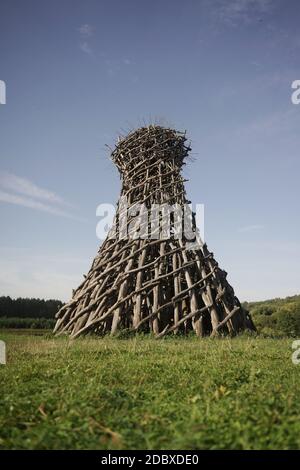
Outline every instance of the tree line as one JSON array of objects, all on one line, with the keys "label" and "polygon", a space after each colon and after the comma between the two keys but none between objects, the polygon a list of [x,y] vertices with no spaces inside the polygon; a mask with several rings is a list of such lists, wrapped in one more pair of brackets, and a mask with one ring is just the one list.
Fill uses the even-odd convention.
[{"label": "tree line", "polygon": [[[250,311],[259,334],[271,337],[281,337],[285,336],[296,337],[300,337],[300,295],[279,299],[281,298],[258,302],[245,302],[243,305]],[[55,322],[55,315],[59,309],[63,306],[63,302],[54,299],[48,300],[32,298],[21,298],[13,299],[7,295],[0,297],[0,328],[25,328],[40,329],[38,328],[53,329]]]},{"label": "tree line", "polygon": [[18,318],[22,319],[26,318],[41,319],[39,318],[50,319],[54,319],[56,312],[62,307],[63,303],[59,300],[48,300],[33,298],[21,298],[13,299],[8,296],[2,296],[0,299],[0,318]]},{"label": "tree line", "polygon": [[243,304],[250,312],[252,316],[259,333],[267,336],[276,337],[290,336],[295,338],[300,336],[300,295],[283,298],[285,299],[278,298],[266,301],[245,303]]}]

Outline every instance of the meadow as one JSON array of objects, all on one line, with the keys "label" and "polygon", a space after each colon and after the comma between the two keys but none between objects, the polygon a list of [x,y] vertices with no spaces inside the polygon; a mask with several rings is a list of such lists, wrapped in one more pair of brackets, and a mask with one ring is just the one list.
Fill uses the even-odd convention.
[{"label": "meadow", "polygon": [[300,366],[292,364],[292,340],[244,336],[228,339],[168,338],[161,340],[141,336],[130,338],[87,338],[71,341],[66,338],[53,338],[50,333],[2,330],[0,336],[7,344],[8,364],[0,366],[0,449],[300,449]]}]

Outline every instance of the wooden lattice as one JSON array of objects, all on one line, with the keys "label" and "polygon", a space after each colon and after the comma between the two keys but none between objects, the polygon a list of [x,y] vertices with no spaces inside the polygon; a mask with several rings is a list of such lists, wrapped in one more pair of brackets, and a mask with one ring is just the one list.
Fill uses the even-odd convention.
[{"label": "wooden lattice", "polygon": [[[57,313],[57,322],[54,330],[57,334],[68,333],[74,338],[87,333],[104,334],[108,332],[115,334],[118,330],[127,329],[134,331],[152,332],[158,338],[170,333],[187,333],[193,329],[198,336],[213,335],[226,333],[233,334],[246,329],[255,330],[254,325],[248,312],[243,308],[226,278],[227,273],[219,268],[213,255],[197,236],[198,249],[190,249],[186,237],[176,237],[172,225],[170,234],[162,234],[159,226],[149,238],[133,237],[136,228],[133,216],[129,216],[127,222],[129,237],[124,237],[119,223],[121,219],[123,202],[126,197],[129,211],[133,213],[139,203],[150,210],[156,204],[164,204],[184,206],[188,203],[181,171],[190,150],[184,134],[159,126],[149,126],[138,129],[119,141],[111,156],[120,173],[122,181],[121,197],[118,203],[114,229],[116,237],[108,236],[100,248],[87,275],[77,289],[73,293],[73,298]],[[195,230],[195,214],[191,213],[192,225]],[[166,216],[160,214],[160,222]],[[149,218],[146,224],[150,228]]]}]

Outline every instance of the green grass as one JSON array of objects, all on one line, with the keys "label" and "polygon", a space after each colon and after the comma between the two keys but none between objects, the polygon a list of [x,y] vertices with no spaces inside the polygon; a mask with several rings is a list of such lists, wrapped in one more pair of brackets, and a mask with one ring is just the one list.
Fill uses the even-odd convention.
[{"label": "green grass", "polygon": [[112,339],[84,339],[69,341],[65,338],[52,339],[50,335],[38,336],[2,331],[0,337],[7,342],[8,364],[0,367],[0,449],[291,449],[300,448],[300,366],[293,365],[291,359],[291,340],[244,337],[232,339],[198,340],[194,338],[172,338],[158,341],[150,338]]}]

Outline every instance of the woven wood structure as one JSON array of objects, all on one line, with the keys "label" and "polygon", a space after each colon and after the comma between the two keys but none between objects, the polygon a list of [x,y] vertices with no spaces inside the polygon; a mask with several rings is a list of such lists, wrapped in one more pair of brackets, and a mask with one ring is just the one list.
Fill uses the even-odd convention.
[{"label": "woven wood structure", "polygon": [[[127,329],[135,331],[152,332],[158,338],[170,333],[186,333],[193,331],[200,337],[208,335],[235,334],[245,329],[256,330],[248,312],[243,308],[226,278],[228,274],[221,269],[206,245],[196,234],[197,249],[189,249],[187,238],[175,236],[174,221],[169,234],[162,234],[161,225],[152,230],[150,238],[137,237],[136,218],[129,215],[126,224],[128,236],[123,236],[124,226],[120,226],[124,210],[122,201],[126,200],[129,214],[136,213],[137,205],[141,204],[151,212],[156,205],[175,205],[182,207],[188,204],[181,169],[190,150],[185,134],[166,128],[153,125],[139,129],[120,139],[111,157],[119,171],[122,182],[121,196],[117,208],[114,227],[115,237],[107,236],[83,281],[73,293],[72,299],[58,312],[55,334],[67,333],[74,338],[87,333],[103,334],[108,333],[115,334],[118,330]],[[196,231],[194,215],[191,211],[192,228]],[[159,222],[163,221],[164,215],[159,212]],[[149,217],[144,224],[150,227]]]}]

